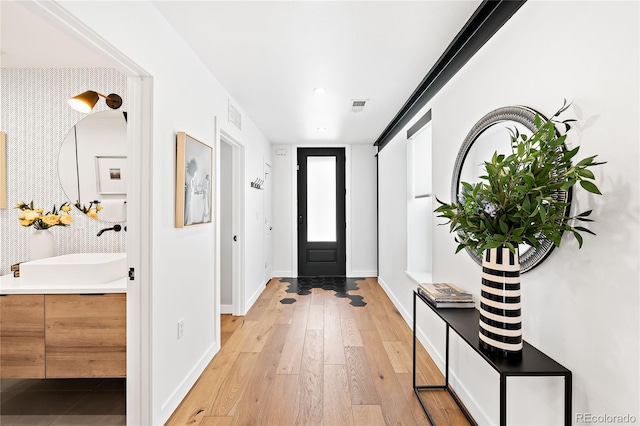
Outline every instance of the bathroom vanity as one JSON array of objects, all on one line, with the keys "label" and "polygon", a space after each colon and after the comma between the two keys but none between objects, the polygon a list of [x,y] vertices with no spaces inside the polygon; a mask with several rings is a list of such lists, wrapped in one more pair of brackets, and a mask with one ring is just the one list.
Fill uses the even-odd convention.
[{"label": "bathroom vanity", "polygon": [[7,275],[0,278],[0,378],[113,378],[126,376],[126,279],[122,278],[105,283],[73,284],[67,285],[63,283],[53,284],[41,280],[31,281]]}]

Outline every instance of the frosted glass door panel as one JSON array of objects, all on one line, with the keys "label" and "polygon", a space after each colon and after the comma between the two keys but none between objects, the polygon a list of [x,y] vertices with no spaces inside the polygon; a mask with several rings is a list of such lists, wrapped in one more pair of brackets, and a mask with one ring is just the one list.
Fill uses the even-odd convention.
[{"label": "frosted glass door panel", "polygon": [[336,156],[309,156],[307,162],[307,239],[311,242],[336,242],[336,223]]}]

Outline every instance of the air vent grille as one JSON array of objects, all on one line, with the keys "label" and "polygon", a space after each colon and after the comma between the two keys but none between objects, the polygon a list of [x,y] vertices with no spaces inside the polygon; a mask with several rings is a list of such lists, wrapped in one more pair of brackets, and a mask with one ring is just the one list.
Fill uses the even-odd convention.
[{"label": "air vent grille", "polygon": [[240,112],[231,104],[230,100],[229,99],[228,106],[228,121],[234,125],[239,129],[241,130],[242,122],[242,117]]},{"label": "air vent grille", "polygon": [[368,100],[369,99],[352,99],[352,112],[359,112],[363,111],[364,108]]}]

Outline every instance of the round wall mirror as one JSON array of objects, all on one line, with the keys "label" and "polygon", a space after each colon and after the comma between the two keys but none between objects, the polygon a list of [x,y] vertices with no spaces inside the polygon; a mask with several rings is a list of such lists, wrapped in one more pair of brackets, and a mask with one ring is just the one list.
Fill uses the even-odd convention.
[{"label": "round wall mirror", "polygon": [[[480,181],[480,177],[484,172],[484,162],[490,160],[494,152],[501,154],[511,154],[511,136],[509,129],[516,129],[519,133],[529,136],[536,131],[535,120],[536,114],[546,121],[545,117],[530,108],[519,106],[511,106],[497,109],[482,117],[471,130],[466,137],[460,149],[455,162],[452,179],[451,194],[452,200],[456,200],[461,188],[460,182],[476,183]],[[538,248],[523,244],[519,245],[521,274],[534,268],[547,258],[555,246],[550,240],[542,239]],[[555,195],[556,199],[568,203],[566,210],[568,216],[571,199],[571,191],[558,191]],[[472,250],[466,248],[467,253],[480,265],[482,264],[481,256]]]},{"label": "round wall mirror", "polygon": [[106,222],[122,222],[126,220],[127,172],[127,150],[126,137],[127,131],[126,112],[116,111],[104,111],[87,116],[72,128],[62,143],[58,159],[58,173],[61,184],[70,204],[91,217]]}]

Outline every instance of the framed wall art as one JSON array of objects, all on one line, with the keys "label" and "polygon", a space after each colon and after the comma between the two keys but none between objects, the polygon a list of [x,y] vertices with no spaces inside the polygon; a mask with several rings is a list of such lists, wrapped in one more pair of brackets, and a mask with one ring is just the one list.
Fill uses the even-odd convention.
[{"label": "framed wall art", "polygon": [[176,185],[175,226],[179,228],[194,225],[212,222],[212,214],[211,210],[212,202],[212,159],[213,151],[211,147],[183,132],[177,132],[176,155]]},{"label": "framed wall art", "polygon": [[126,179],[126,170],[127,156],[95,156],[96,164],[97,192],[102,195],[126,195],[127,188]]}]

